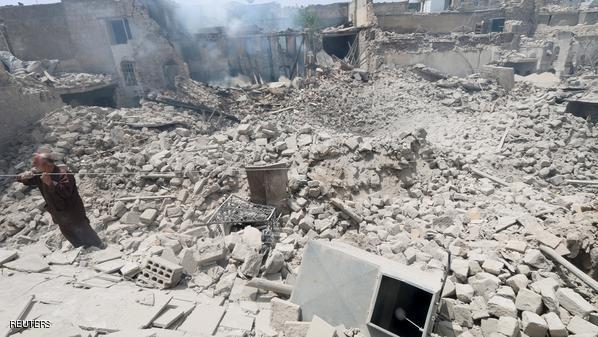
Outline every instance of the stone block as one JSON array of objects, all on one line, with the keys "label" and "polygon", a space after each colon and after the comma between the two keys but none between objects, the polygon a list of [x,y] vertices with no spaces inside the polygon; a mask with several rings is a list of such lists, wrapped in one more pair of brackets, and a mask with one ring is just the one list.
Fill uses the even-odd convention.
[{"label": "stone block", "polygon": [[499,296],[493,296],[488,302],[487,307],[488,305],[488,312],[492,315],[496,317],[508,316],[509,317],[517,317],[517,310],[515,304],[512,300]]},{"label": "stone block", "polygon": [[226,312],[220,323],[220,327],[225,327],[230,329],[246,331],[251,331],[253,328],[255,318],[251,316],[245,315],[241,309],[237,307],[232,307],[234,308],[230,308]]},{"label": "stone block", "polygon": [[590,312],[596,311],[592,304],[587,301],[576,292],[572,289],[568,288],[559,288],[556,293],[559,304],[572,314],[579,316],[583,318],[587,317]]},{"label": "stone block", "polygon": [[284,323],[283,331],[282,331],[285,337],[306,337],[310,326],[311,322],[288,321]]},{"label": "stone block", "polygon": [[567,337],[568,335],[567,329],[557,314],[553,312],[551,312],[544,315],[543,316],[547,324],[548,330],[551,337]]},{"label": "stone block", "polygon": [[470,308],[469,305],[465,304],[458,304],[454,306],[453,310],[454,318],[454,322],[464,327],[466,327],[470,328],[473,326],[473,322],[472,313]]},{"label": "stone block", "polygon": [[146,225],[150,225],[153,224],[156,219],[158,215],[158,210],[154,209],[147,209],[139,216],[140,222]]},{"label": "stone block", "polygon": [[[257,336],[268,337],[275,337],[279,334],[271,327],[271,323],[272,311],[270,310],[261,310],[257,315],[255,321],[255,330]],[[250,302],[253,303],[255,302]]]},{"label": "stone block", "polygon": [[283,300],[279,298],[275,298],[271,300],[272,319],[271,326],[277,331],[282,331],[284,327],[284,323],[288,321],[296,321],[300,320],[301,310],[300,306],[291,302]]},{"label": "stone block", "polygon": [[482,269],[487,272],[494,275],[498,275],[500,274],[503,267],[504,267],[504,263],[494,260],[485,260],[482,265]]},{"label": "stone block", "polygon": [[518,319],[513,317],[504,316],[499,318],[497,326],[497,332],[498,332],[508,337],[515,337],[518,335],[519,331],[519,324]]},{"label": "stone block", "polygon": [[513,88],[515,84],[514,69],[510,67],[505,67],[490,65],[483,65],[480,69],[480,73],[482,77],[492,79],[497,81],[497,83],[508,91],[509,91]]},{"label": "stone block", "polygon": [[527,336],[532,337],[545,337],[548,328],[545,320],[537,314],[533,312],[527,311],[522,312],[522,325],[523,331]]},{"label": "stone block", "polygon": [[567,330],[576,335],[594,335],[594,336],[598,335],[598,326],[591,323],[585,320],[579,316],[574,316],[570,321],[567,326]]},{"label": "stone block", "polygon": [[456,284],[455,287],[456,297],[461,301],[466,303],[470,303],[474,295],[474,290],[472,286],[468,284]]},{"label": "stone block", "polygon": [[517,295],[515,303],[518,310],[525,311],[529,311],[533,312],[537,314],[541,314],[543,309],[542,297],[536,293],[530,290],[526,289],[520,289]]},{"label": "stone block", "polygon": [[451,264],[451,272],[452,270],[454,274],[460,281],[464,281],[467,279],[469,271],[469,265],[467,260],[459,259],[455,259]]},{"label": "stone block", "polygon": [[528,278],[524,275],[522,274],[518,274],[511,277],[506,280],[507,285],[508,285],[513,289],[515,293],[518,293],[520,289],[525,289],[529,283],[529,282]]},{"label": "stone block", "polygon": [[494,275],[484,272],[476,274],[468,279],[468,283],[473,287],[476,295],[479,296],[483,296],[488,299],[495,293],[499,286],[501,282],[499,278]]}]

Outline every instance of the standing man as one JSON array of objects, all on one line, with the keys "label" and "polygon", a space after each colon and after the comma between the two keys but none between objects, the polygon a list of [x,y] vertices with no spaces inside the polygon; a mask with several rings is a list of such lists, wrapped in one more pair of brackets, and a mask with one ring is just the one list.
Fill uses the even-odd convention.
[{"label": "standing man", "polygon": [[96,232],[91,228],[89,219],[87,218],[83,202],[79,194],[76,184],[74,176],[65,169],[57,166],[49,153],[42,153],[40,154],[35,154],[33,160],[33,167],[40,173],[26,172],[17,179],[17,180],[25,185],[38,187],[46,203],[45,208],[51,215],[53,220],[59,227],[64,237],[75,247],[85,247],[94,246],[102,248],[102,243]]}]

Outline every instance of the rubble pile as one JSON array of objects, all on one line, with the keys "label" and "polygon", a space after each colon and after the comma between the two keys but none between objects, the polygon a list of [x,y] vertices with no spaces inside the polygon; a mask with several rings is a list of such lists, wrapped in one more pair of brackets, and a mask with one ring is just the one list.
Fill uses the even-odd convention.
[{"label": "rubble pile", "polygon": [[17,79],[27,81],[29,87],[39,87],[41,86],[53,88],[60,90],[93,87],[108,85],[113,83],[112,76],[103,74],[76,73],[60,72],[56,70],[59,60],[26,61],[21,60],[10,53],[6,51],[0,51],[0,64],[7,68],[10,74]]},{"label": "rubble pile", "polygon": [[[598,271],[598,206],[595,187],[566,184],[567,179],[596,180],[596,126],[565,112],[551,90],[520,84],[511,93],[476,75],[461,80],[419,66],[412,69],[383,69],[367,78],[354,72],[328,68],[317,80],[222,91],[187,81],[167,97],[197,108],[198,104],[239,117],[240,123],[181,106],[176,107],[149,99],[138,108],[66,107],[48,116],[34,132],[0,162],[2,171],[17,174],[28,168],[31,153],[47,147],[74,172],[92,224],[109,248],[103,249],[73,249],[61,236],[44,209],[41,194],[4,178],[0,209],[0,228],[2,279],[15,284],[46,270],[66,276],[68,284],[51,281],[47,289],[58,288],[66,296],[92,296],[99,289],[119,297],[97,305],[97,318],[70,317],[69,323],[91,330],[114,333],[150,327],[221,336],[242,336],[249,331],[257,336],[328,336],[315,330],[336,331],[321,319],[301,323],[301,307],[284,299],[296,279],[305,246],[311,240],[339,240],[394,261],[422,269],[445,270],[450,252],[450,275],[444,289],[436,333],[443,336],[538,336],[596,335],[597,293],[543,254],[546,246],[594,277]],[[262,231],[257,224],[242,226],[221,226],[208,220],[231,195],[249,201],[250,194],[244,167],[283,163],[288,167],[288,198],[275,224]],[[116,303],[129,310],[127,323],[103,307]],[[276,292],[253,288],[256,280],[273,282]],[[348,326],[338,330],[338,336],[362,336]]]},{"label": "rubble pile", "polygon": [[54,88],[61,89],[79,88],[92,87],[110,84],[114,81],[111,76],[107,75],[99,74],[77,73],[58,73],[52,80],[52,85]]}]

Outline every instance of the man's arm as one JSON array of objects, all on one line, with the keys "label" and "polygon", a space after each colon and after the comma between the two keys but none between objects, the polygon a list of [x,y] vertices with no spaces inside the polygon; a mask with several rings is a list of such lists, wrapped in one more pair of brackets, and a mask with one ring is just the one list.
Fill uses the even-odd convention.
[{"label": "man's arm", "polygon": [[34,175],[34,173],[30,171],[28,171],[17,177],[17,181],[27,186],[33,186],[38,185],[39,177],[39,176]]},{"label": "man's arm", "polygon": [[43,183],[51,187],[52,190],[56,192],[57,195],[63,198],[67,198],[71,196],[75,192],[76,188],[74,176],[67,174],[61,174],[57,182],[53,180],[50,175],[46,175],[42,176]]}]

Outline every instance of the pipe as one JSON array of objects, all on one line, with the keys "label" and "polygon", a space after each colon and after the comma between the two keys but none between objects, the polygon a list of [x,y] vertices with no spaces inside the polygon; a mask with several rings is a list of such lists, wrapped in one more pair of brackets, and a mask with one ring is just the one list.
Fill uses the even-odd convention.
[{"label": "pipe", "polygon": [[595,280],[587,274],[582,271],[575,266],[557,253],[556,251],[549,247],[541,244],[539,248],[542,253],[546,255],[567,269],[596,292],[598,292],[598,281]]}]

